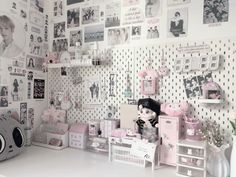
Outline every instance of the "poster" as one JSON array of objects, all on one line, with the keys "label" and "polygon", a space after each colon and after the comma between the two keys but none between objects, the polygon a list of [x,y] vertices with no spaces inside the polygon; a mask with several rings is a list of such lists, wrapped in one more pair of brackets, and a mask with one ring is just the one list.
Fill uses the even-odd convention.
[{"label": "poster", "polygon": [[98,104],[100,102],[100,98],[101,94],[100,96],[101,89],[100,84],[101,86],[100,81],[101,80],[97,77],[89,77],[85,79],[85,84],[84,82],[85,86],[84,88],[86,99],[86,103],[91,104]]},{"label": "poster", "polygon": [[80,25],[80,9],[78,8],[73,8],[75,9],[71,9],[67,10],[67,28],[79,27]]},{"label": "poster", "polygon": [[228,22],[229,16],[229,0],[204,0],[203,20],[203,24],[211,24],[223,22]]},{"label": "poster", "polygon": [[[20,22],[20,21],[17,17],[13,15],[9,15],[1,11],[0,12],[0,28],[7,30],[4,32],[6,33],[1,33],[0,38],[0,57],[11,58],[18,56],[21,54],[25,46],[25,42],[26,38],[25,39],[26,34],[24,28],[24,27]],[[20,34],[22,35],[17,35]],[[17,34],[16,32],[17,30]]]},{"label": "poster", "polygon": [[113,45],[128,44],[130,40],[130,27],[124,27],[122,28],[116,28],[108,29],[108,38],[107,36],[108,41],[108,45]]},{"label": "poster", "polygon": [[34,94],[33,95],[34,99],[44,99],[45,91],[45,80],[41,79],[34,79],[34,91],[33,89]]},{"label": "poster", "polygon": [[65,9],[64,5],[64,1],[62,0],[54,0],[53,9],[53,16],[56,17],[60,17],[64,15],[64,7]]},{"label": "poster", "polygon": [[160,15],[161,11],[161,0],[145,0],[145,17],[148,18],[152,18],[157,16]]},{"label": "poster", "polygon": [[131,34],[132,40],[136,40],[141,39],[141,34],[142,28],[141,24],[140,26],[138,25],[136,26],[132,26],[132,30]]},{"label": "poster", "polygon": [[71,48],[75,48],[77,44],[78,47],[81,47],[82,45],[83,38],[83,34],[82,30],[73,30],[75,31],[70,31],[70,35],[69,42],[70,40],[69,47]]},{"label": "poster", "polygon": [[20,103],[20,123],[24,125],[26,125],[27,117],[27,103],[26,102],[24,103]]},{"label": "poster", "polygon": [[100,41],[104,41],[104,26],[102,23],[101,25],[97,25],[85,27],[84,37],[84,41],[85,43],[90,42]]},{"label": "poster", "polygon": [[53,52],[61,52],[69,50],[68,49],[68,39],[64,38],[65,39],[59,39],[53,40],[52,49]]},{"label": "poster", "polygon": [[8,64],[8,68],[7,68],[10,75],[17,76],[24,76],[26,75],[25,62],[25,58],[18,57],[17,59],[9,60],[12,62]]},{"label": "poster", "polygon": [[139,7],[132,7],[128,8],[125,8],[125,10],[123,18],[123,25],[128,25],[132,24],[143,23],[145,18],[144,15],[143,10]]},{"label": "poster", "polygon": [[99,22],[99,18],[100,14],[99,10],[99,6],[90,6],[92,7],[88,7],[82,8],[82,15],[81,13],[82,19],[82,24],[89,24]]},{"label": "poster", "polygon": [[26,124],[26,128],[31,129],[35,128],[34,127],[34,108],[28,108],[28,118]]},{"label": "poster", "polygon": [[32,8],[39,12],[43,13],[44,11],[44,0],[30,0],[30,2],[31,8]]},{"label": "poster", "polygon": [[34,34],[32,33],[30,36],[29,49],[29,53],[33,55],[42,56],[43,52],[43,39],[40,35]]},{"label": "poster", "polygon": [[203,84],[207,82],[211,82],[213,80],[212,77],[212,73],[209,73],[205,75],[200,75],[192,77],[187,78],[182,81],[184,81],[184,85],[187,98],[197,98],[201,97],[203,93],[202,92],[202,88],[201,88]]},{"label": "poster", "polygon": [[58,22],[60,23],[55,23],[54,26],[54,38],[58,38],[65,37],[65,22]]},{"label": "poster", "polygon": [[43,71],[43,66],[44,58],[34,56],[30,55],[27,55],[26,58],[26,67],[28,70],[32,70]]},{"label": "poster", "polygon": [[27,93],[27,99],[32,99],[32,83],[30,82],[28,82]]},{"label": "poster", "polygon": [[167,15],[168,20],[168,24],[167,31],[168,29],[167,36],[170,37],[185,37],[187,36],[188,28],[188,8],[183,8],[181,9],[172,9],[168,11],[168,17]]},{"label": "poster", "polygon": [[147,23],[147,27],[146,36],[147,34],[146,38],[149,39],[154,39],[159,38],[160,34],[159,29],[160,31],[160,28],[159,19],[151,19],[153,20],[149,20]]},{"label": "poster", "polygon": [[111,97],[115,97],[116,96],[117,84],[116,76],[118,75],[114,74],[110,74],[109,79],[109,96]]},{"label": "poster", "polygon": [[189,3],[192,1],[190,0],[168,0],[168,6],[177,5],[179,5]]},{"label": "poster", "polygon": [[25,94],[26,89],[25,87],[26,85],[25,78],[20,76],[11,76],[10,79],[10,97],[13,102],[21,101],[25,100],[26,96],[26,92]]},{"label": "poster", "polygon": [[120,26],[121,10],[121,6],[120,2],[113,2],[111,3],[106,5],[105,14],[106,14],[105,27],[109,27]]},{"label": "poster", "polygon": [[8,107],[8,86],[0,86],[0,107]]}]

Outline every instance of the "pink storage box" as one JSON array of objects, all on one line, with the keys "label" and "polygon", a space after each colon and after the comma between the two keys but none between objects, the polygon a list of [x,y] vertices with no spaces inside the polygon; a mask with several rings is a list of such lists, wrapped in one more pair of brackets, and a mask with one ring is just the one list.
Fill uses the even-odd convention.
[{"label": "pink storage box", "polygon": [[88,124],[84,123],[74,123],[76,124],[72,124],[69,131],[69,146],[74,148],[85,149],[86,147],[86,146],[88,139]]}]

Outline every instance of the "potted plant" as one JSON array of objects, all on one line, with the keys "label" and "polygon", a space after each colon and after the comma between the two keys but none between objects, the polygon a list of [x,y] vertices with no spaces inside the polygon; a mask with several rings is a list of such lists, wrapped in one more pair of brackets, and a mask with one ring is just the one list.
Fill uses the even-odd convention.
[{"label": "potted plant", "polygon": [[[231,125],[233,129],[233,146],[231,154],[231,164],[234,164],[236,163],[236,111],[234,111],[230,117],[233,119],[231,120],[230,121]],[[236,176],[236,168],[233,167],[233,165],[231,165],[231,168],[230,173],[232,177]]]}]

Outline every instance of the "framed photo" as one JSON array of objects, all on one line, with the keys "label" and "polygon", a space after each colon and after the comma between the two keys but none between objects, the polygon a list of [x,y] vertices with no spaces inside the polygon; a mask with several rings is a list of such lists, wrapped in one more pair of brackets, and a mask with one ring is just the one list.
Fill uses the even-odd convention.
[{"label": "framed photo", "polygon": [[206,94],[207,98],[205,99],[220,99],[221,97],[221,95],[220,90],[208,90],[207,92],[207,96]]},{"label": "framed photo", "polygon": [[145,95],[151,95],[156,93],[156,80],[154,79],[143,79],[141,82],[141,93]]}]

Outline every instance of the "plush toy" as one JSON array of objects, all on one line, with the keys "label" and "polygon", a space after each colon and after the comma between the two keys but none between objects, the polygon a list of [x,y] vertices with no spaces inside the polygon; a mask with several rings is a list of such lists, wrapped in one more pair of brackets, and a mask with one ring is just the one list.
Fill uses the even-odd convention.
[{"label": "plush toy", "polygon": [[154,100],[150,98],[145,98],[147,99],[140,99],[138,102],[138,119],[136,122],[138,126],[138,132],[141,134],[143,134],[143,129],[146,128],[153,128],[157,127],[158,121],[158,117],[160,113],[160,104]]},{"label": "plush toy", "polygon": [[170,116],[177,117],[187,115],[187,113],[189,109],[189,104],[185,101],[183,101],[179,103],[165,103],[161,104],[161,112],[162,112]]}]

